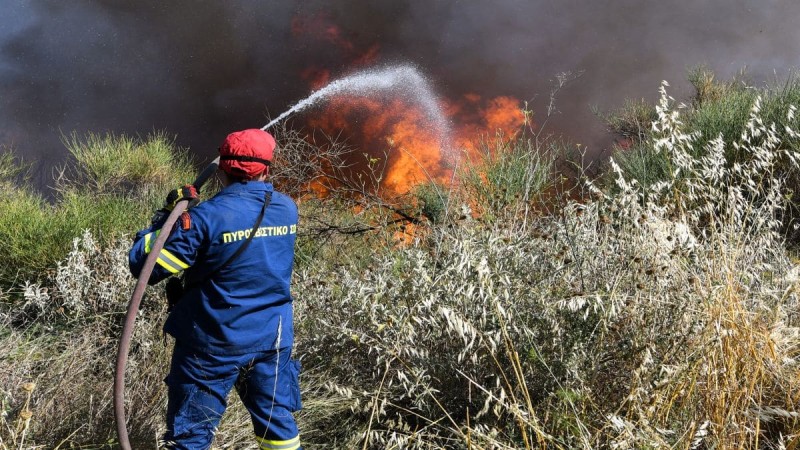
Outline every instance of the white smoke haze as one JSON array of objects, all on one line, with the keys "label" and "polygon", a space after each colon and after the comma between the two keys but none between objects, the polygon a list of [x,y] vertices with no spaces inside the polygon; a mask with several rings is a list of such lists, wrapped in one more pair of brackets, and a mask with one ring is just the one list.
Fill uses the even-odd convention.
[{"label": "white smoke haze", "polygon": [[[0,20],[0,145],[11,146],[28,161],[58,162],[66,156],[60,134],[85,131],[145,134],[155,129],[177,135],[178,143],[207,158],[226,134],[235,129],[260,127],[311,93],[309,82],[300,75],[309,66],[329,70],[334,78],[351,74],[353,56],[373,46],[379,46],[377,65],[408,63],[420,68],[443,98],[457,98],[469,92],[485,96],[509,95],[529,102],[538,118],[545,114],[553,78],[562,71],[584,73],[559,93],[550,130],[589,146],[589,151],[598,155],[611,142],[591,107],[607,110],[621,106],[626,98],[655,100],[660,80],[669,80],[676,95],[688,95],[687,68],[704,63],[724,79],[744,70],[755,83],[784,79],[800,64],[800,2],[765,0],[685,0],[668,2],[564,0],[470,2],[430,1],[268,2],[249,0],[235,2],[86,0],[66,2],[38,0],[4,0]],[[296,20],[316,20],[332,27],[356,49],[342,49],[314,35],[292,32]]]}]

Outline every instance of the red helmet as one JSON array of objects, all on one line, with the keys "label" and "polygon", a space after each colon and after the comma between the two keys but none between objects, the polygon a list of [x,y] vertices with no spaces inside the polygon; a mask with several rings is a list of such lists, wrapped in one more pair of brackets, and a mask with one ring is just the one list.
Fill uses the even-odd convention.
[{"label": "red helmet", "polygon": [[260,129],[247,129],[229,134],[223,142],[219,149],[220,155],[220,161],[219,168],[229,174],[238,177],[248,179],[257,177],[268,169],[271,163],[276,143],[272,135]]}]

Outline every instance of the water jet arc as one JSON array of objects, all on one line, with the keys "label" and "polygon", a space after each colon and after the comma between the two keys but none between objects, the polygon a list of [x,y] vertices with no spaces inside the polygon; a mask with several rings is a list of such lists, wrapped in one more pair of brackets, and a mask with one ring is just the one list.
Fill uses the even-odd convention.
[{"label": "water jet arc", "polygon": [[449,137],[450,126],[437,101],[437,97],[427,79],[421,75],[417,69],[408,65],[398,65],[378,69],[361,71],[334,81],[305,98],[264,126],[261,130],[267,130],[290,115],[313,106],[319,102],[341,94],[370,97],[385,93],[390,93],[403,98],[420,106],[428,117],[434,129],[445,138]]}]

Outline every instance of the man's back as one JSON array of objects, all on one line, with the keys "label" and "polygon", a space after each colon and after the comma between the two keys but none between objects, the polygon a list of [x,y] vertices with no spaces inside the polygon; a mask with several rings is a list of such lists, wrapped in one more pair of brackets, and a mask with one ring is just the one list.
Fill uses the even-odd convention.
[{"label": "man's back", "polygon": [[[184,345],[213,354],[237,354],[291,346],[293,334],[290,286],[297,224],[297,207],[288,196],[272,190],[271,184],[258,181],[230,184],[212,198],[189,211],[188,221],[182,219],[165,244],[162,257],[172,263],[185,265],[184,294],[167,319],[164,330]],[[240,247],[246,243],[259,216],[268,191],[271,195],[260,225],[245,250],[227,265],[225,264]],[[130,265],[140,265],[147,253],[134,248]],[[154,282],[171,275],[170,270],[157,265],[153,277]]]}]

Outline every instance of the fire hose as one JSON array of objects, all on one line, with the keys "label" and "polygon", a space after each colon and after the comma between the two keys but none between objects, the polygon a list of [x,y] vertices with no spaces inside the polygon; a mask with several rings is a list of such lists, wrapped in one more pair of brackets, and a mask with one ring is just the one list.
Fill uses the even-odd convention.
[{"label": "fire hose", "polygon": [[[126,423],[124,406],[125,372],[136,316],[145,290],[159,254],[169,236],[169,232],[181,214],[186,210],[189,200],[185,199],[178,202],[167,218],[162,227],[163,232],[159,233],[146,260],[138,278],[128,306],[122,331],[116,362],[113,395],[114,412],[120,447],[125,450],[131,450]],[[193,185],[198,191],[215,172],[219,164],[219,156],[198,175]]]}]

